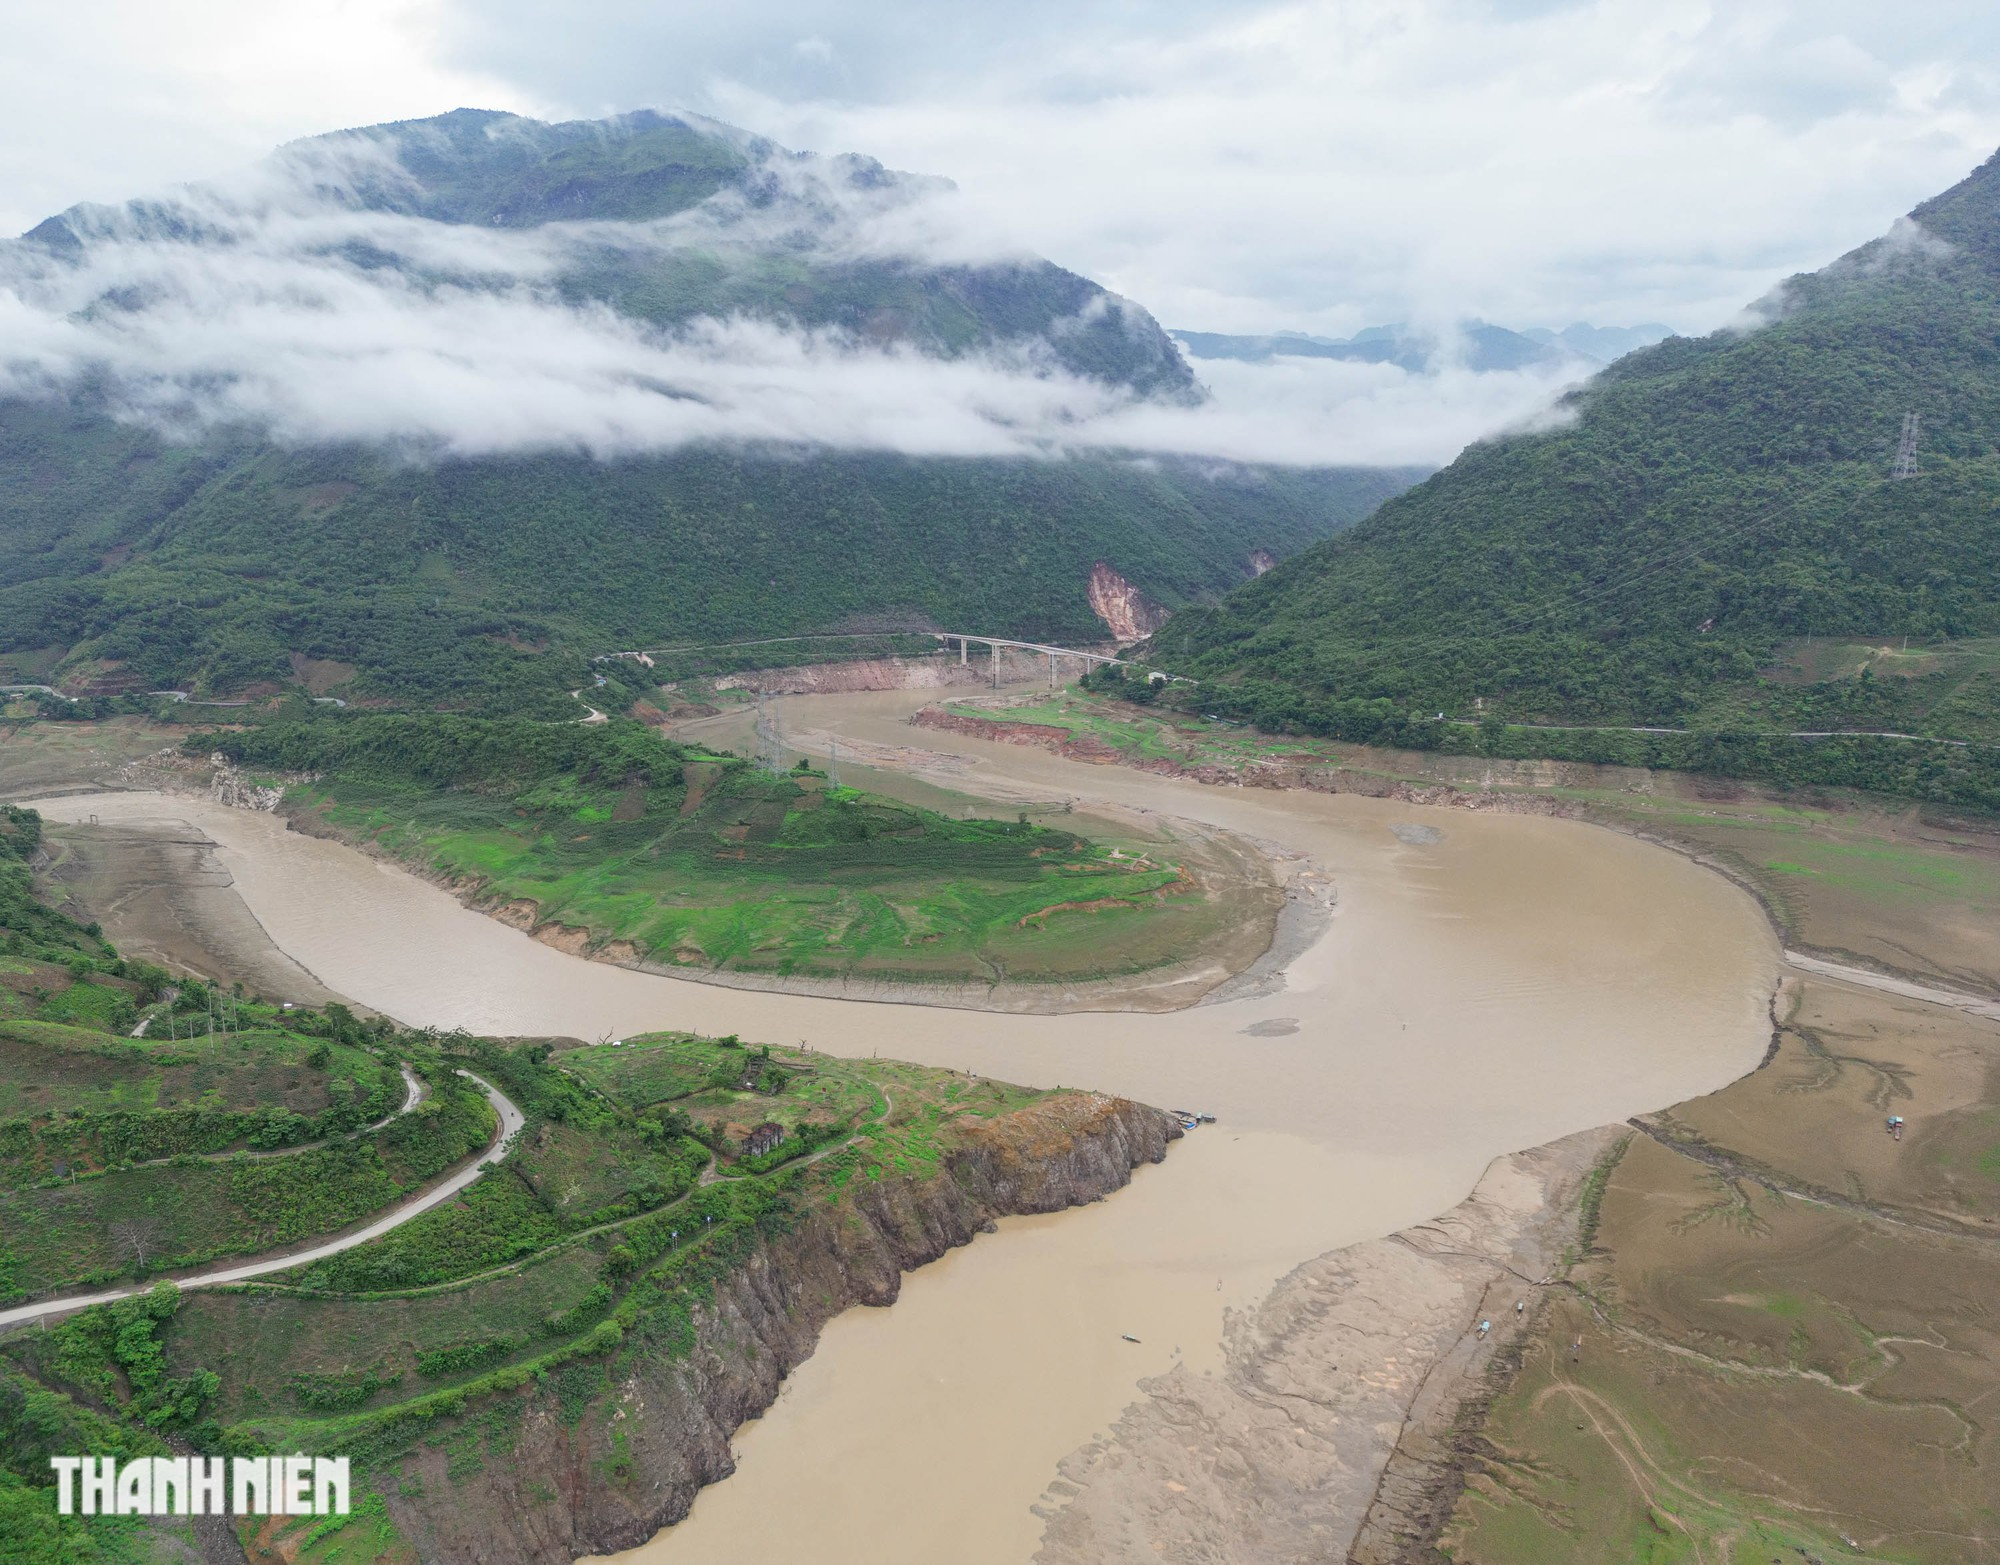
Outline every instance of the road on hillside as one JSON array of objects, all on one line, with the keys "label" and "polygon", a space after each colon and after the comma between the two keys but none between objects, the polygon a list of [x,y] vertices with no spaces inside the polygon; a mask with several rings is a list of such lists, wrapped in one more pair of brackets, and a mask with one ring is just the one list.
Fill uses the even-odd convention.
[{"label": "road on hillside", "polygon": [[[1541,732],[1634,733],[1684,736],[1699,735],[1720,738],[1782,738],[1817,739],[1868,737],[1939,745],[1948,747],[1994,749],[2000,746],[1983,742],[1912,734],[1900,731],[1869,730],[1773,731],[1747,730],[1696,730],[1684,728],[1640,725],[1566,725],[1505,722],[1504,727]],[[1474,718],[1445,718],[1440,714],[1433,722],[1467,728],[1481,728],[1482,720]]]},{"label": "road on hillside", "polygon": [[503,1157],[524,1125],[524,1117],[517,1107],[486,1080],[464,1070],[457,1071],[483,1089],[500,1119],[495,1141],[448,1178],[351,1233],[306,1249],[294,1249],[268,1257],[118,1289],[67,1295],[0,1310],[0,1330],[55,1314],[65,1313],[142,1294],[158,1281],[172,1280],[183,1289],[237,1282],[314,1262],[377,1239],[456,1196],[480,1177],[486,1165]]}]

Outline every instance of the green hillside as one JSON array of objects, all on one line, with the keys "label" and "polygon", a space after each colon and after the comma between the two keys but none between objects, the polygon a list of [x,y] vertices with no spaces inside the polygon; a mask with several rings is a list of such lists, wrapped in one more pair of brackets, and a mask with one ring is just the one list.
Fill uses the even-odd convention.
[{"label": "green hillside", "polygon": [[1092,563],[1103,558],[1169,608],[1218,594],[1249,576],[1252,549],[1288,554],[1359,518],[1413,476],[1399,470],[1225,471],[1108,461],[946,460],[824,452],[783,458],[712,449],[608,463],[552,454],[416,465],[357,448],[287,451],[245,439],[184,446],[67,406],[0,402],[0,676],[130,687],[231,692],[293,679],[294,656],[349,665],[355,693],[513,707],[526,696],[560,703],[590,655],[634,646],[924,624],[1041,638],[1101,638],[1085,594]]},{"label": "green hillside", "polygon": [[[1482,443],[1355,529],[1288,562],[1213,607],[1177,616],[1152,649],[1164,666],[1203,678],[1202,704],[1275,725],[1437,746],[1447,739],[1420,731],[1437,716],[1542,724],[1643,725],[1732,733],[1886,730],[2000,741],[2000,160],[1995,160],[1878,240],[1813,274],[1792,279],[1757,309],[1755,326],[1665,342],[1625,357],[1565,401],[1552,428]],[[1920,420],[1916,477],[1891,477],[1906,413]],[[1541,753],[1570,754],[1577,741],[1550,737]]]}]

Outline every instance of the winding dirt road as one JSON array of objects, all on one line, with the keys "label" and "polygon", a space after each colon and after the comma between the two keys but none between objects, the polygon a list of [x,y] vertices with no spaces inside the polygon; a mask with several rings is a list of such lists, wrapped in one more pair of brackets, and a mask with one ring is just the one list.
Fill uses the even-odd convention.
[{"label": "winding dirt road", "polygon": [[[457,1072],[483,1089],[500,1119],[495,1141],[446,1179],[354,1231],[306,1249],[289,1249],[281,1253],[170,1278],[183,1289],[238,1282],[317,1261],[377,1239],[456,1196],[479,1178],[488,1164],[502,1158],[525,1123],[520,1110],[490,1083],[468,1071]],[[145,1292],[152,1283],[122,1288],[61,1296],[0,1311],[0,1330],[50,1316],[123,1299]]]}]

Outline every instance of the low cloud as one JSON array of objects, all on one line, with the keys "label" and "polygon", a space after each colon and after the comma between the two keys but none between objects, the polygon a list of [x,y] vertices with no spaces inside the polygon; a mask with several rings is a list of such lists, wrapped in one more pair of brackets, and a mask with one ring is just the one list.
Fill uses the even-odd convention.
[{"label": "low cloud", "polygon": [[560,281],[583,258],[613,248],[646,256],[808,254],[821,261],[897,255],[928,263],[992,256],[955,215],[944,182],[883,183],[866,162],[766,156],[754,202],[731,192],[659,223],[560,223],[518,231],[454,225],[352,207],[352,190],[399,174],[365,138],[341,138],[171,201],[74,214],[75,250],[25,242],[0,247],[0,393],[52,397],[89,382],[121,417],[187,440],[221,426],[251,426],[289,445],[363,440],[424,457],[567,449],[607,458],[703,443],[817,446],[926,455],[1050,455],[1089,450],[1171,453],[1302,465],[1431,463],[1544,407],[1573,374],[1411,376],[1391,366],[1301,360],[1199,366],[1212,394],[1203,406],[1165,405],[1063,370],[1040,342],[944,360],[905,346],[740,315],[659,328],[565,294]]}]

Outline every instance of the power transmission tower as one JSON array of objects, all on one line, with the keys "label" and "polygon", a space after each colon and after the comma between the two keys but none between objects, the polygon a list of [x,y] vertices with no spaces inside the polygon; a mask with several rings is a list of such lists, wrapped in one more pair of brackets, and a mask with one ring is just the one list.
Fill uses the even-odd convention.
[{"label": "power transmission tower", "polygon": [[828,786],[829,790],[837,789],[841,786],[839,773],[838,754],[837,742],[831,742],[828,766]]},{"label": "power transmission tower", "polygon": [[1917,476],[1917,452],[1920,430],[1920,416],[1914,411],[1907,413],[1903,422],[1899,445],[1892,474],[1892,480],[1902,480]]},{"label": "power transmission tower", "polygon": [[763,769],[773,773],[784,772],[783,743],[765,691],[759,690],[755,726],[757,762]]}]

